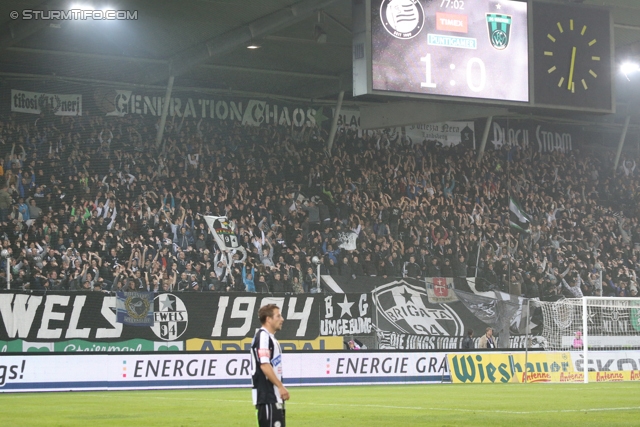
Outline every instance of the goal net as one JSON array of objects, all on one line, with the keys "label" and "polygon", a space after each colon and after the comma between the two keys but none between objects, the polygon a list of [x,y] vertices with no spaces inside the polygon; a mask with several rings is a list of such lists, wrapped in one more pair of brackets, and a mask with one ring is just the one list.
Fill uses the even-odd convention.
[{"label": "goal net", "polygon": [[640,298],[585,297],[580,299],[564,299],[554,302],[534,302],[542,309],[543,325],[542,335],[546,351],[571,351],[575,371],[584,373],[584,382],[589,382],[589,372],[636,371],[640,369]]}]

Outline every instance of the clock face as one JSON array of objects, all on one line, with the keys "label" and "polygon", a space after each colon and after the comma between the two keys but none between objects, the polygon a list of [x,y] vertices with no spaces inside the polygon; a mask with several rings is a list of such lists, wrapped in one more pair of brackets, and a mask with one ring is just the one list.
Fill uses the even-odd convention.
[{"label": "clock face", "polygon": [[610,14],[608,10],[589,7],[534,3],[534,72],[535,104],[541,105],[573,107],[579,109],[606,111],[612,111],[611,36]]}]

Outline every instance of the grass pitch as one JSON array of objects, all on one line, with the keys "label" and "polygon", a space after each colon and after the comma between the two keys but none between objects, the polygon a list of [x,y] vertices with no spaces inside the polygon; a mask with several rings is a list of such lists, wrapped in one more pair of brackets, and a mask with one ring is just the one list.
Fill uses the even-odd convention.
[{"label": "grass pitch", "polygon": [[[392,426],[488,426],[625,426],[640,425],[640,384],[631,383],[584,384],[416,385],[392,386],[290,387],[292,398],[287,405],[287,423],[288,427],[309,426],[343,426],[347,427]],[[255,409],[250,404],[250,389],[210,390],[81,392],[54,393],[0,394],[0,422],[3,427],[10,426],[110,426],[256,426]]]}]

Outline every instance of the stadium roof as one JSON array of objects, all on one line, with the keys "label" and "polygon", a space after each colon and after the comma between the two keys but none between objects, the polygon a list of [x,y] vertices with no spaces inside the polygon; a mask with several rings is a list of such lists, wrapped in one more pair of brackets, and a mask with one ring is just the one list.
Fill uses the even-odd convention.
[{"label": "stadium roof", "polygon": [[[83,2],[94,7],[137,11],[137,21],[127,21],[39,21],[11,20],[10,11],[68,9],[74,2],[56,1],[3,0],[0,5],[0,78],[11,79],[26,75],[35,78],[54,78],[90,82],[115,82],[122,84],[165,86],[169,75],[175,73],[175,88],[198,88],[247,94],[264,94],[302,99],[334,100],[341,89],[349,100],[351,89],[351,0],[149,0],[115,1],[99,0]],[[640,0],[573,0],[587,4],[607,5],[613,8],[617,58],[640,57]],[[260,49],[246,49],[249,42],[260,44]]]}]

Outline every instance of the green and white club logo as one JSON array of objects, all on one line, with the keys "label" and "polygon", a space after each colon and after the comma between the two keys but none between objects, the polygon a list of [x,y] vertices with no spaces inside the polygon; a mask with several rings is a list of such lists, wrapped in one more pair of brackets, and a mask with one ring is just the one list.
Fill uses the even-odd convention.
[{"label": "green and white club logo", "polygon": [[490,42],[493,47],[498,50],[503,50],[507,48],[510,40],[510,32],[512,24],[512,18],[510,15],[506,15],[491,13],[487,13],[486,17]]}]

